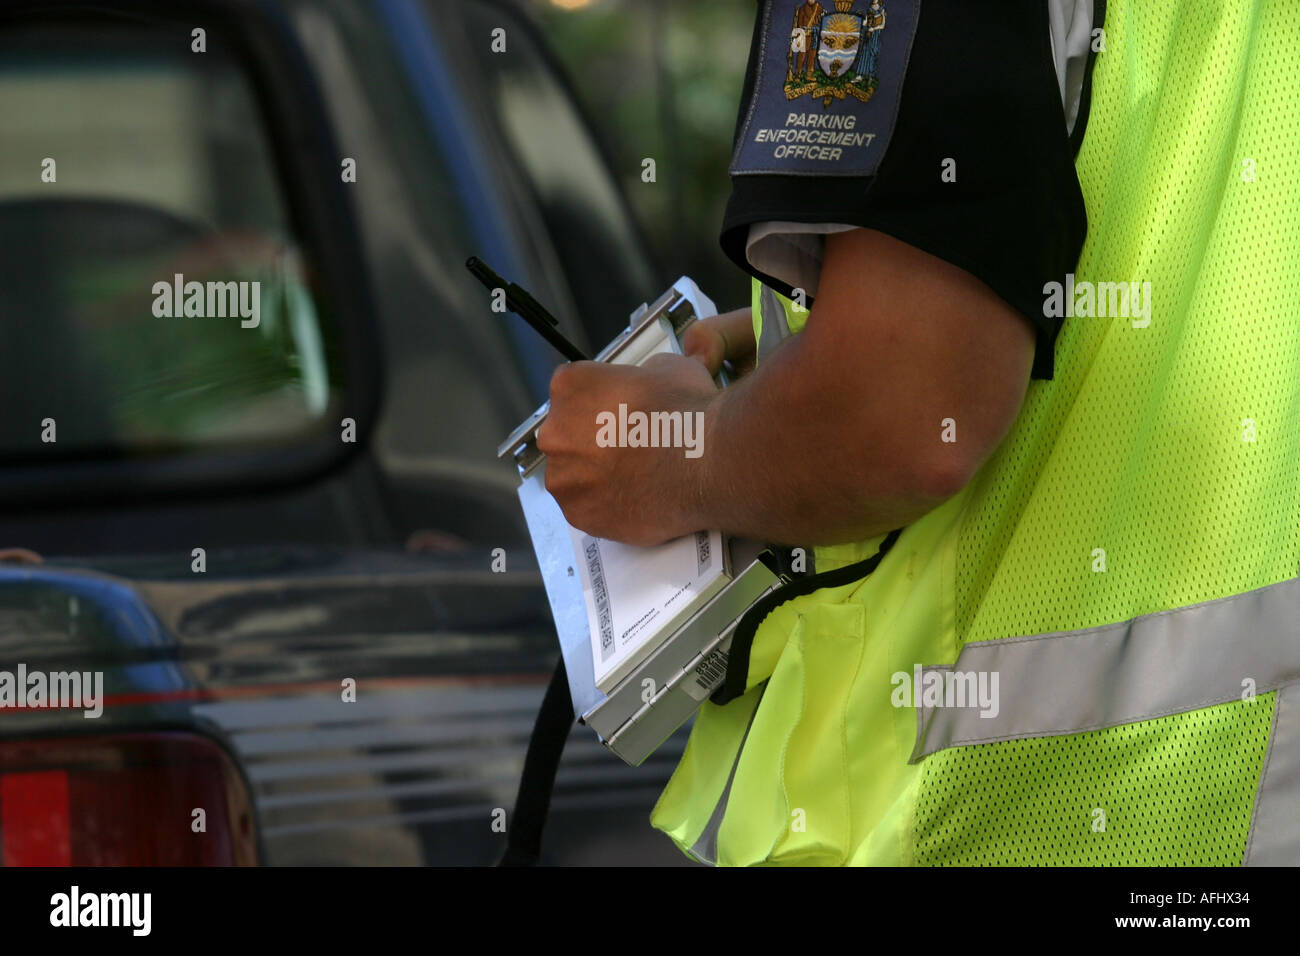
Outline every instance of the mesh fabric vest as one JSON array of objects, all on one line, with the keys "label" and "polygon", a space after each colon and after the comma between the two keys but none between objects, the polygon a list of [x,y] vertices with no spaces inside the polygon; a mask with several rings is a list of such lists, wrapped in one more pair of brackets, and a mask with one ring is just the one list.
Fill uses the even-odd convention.
[{"label": "mesh fabric vest", "polygon": [[[768,615],[754,640],[746,695],[722,707],[705,703],[678,768],[652,818],[693,856],[720,864],[817,863],[1214,865],[1258,860],[1300,863],[1300,784],[1300,638],[1290,628],[1300,617],[1300,432],[1300,6],[1290,2],[1154,3],[1110,0],[1085,138],[1076,163],[1089,214],[1089,234],[1073,279],[1073,309],[1057,339],[1055,380],[1032,383],[1014,430],[964,491],[909,527],[867,580],[795,599]],[[956,716],[910,699],[916,667],[936,671],[996,661],[998,714],[984,721],[973,707]],[[816,551],[818,572],[860,560],[876,551],[878,540]],[[1149,315],[1113,314],[1123,295],[1150,282]],[[772,317],[775,293],[755,287],[756,336]],[[781,319],[796,333],[806,316],[782,300]]]}]

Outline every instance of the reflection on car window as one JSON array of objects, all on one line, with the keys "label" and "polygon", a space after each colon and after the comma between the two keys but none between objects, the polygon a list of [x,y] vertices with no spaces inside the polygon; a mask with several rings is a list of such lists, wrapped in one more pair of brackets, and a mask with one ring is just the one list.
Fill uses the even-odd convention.
[{"label": "reflection on car window", "polygon": [[[513,467],[495,460],[496,444],[541,401],[526,388],[521,358],[511,341],[508,322],[490,311],[484,291],[463,267],[469,255],[484,255],[484,234],[500,237],[504,225],[468,204],[438,135],[450,124],[446,112],[465,107],[457,102],[437,103],[431,125],[414,90],[418,83],[396,52],[397,39],[375,7],[350,0],[297,0],[289,5],[300,40],[322,88],[324,102],[345,153],[356,160],[357,180],[350,187],[383,331],[386,370],[383,410],[372,446],[390,471],[400,462],[418,461],[422,470],[447,463],[459,472],[486,469],[486,476],[513,476]],[[527,345],[541,353],[545,348],[528,338]],[[467,141],[460,146],[472,152],[477,144]]]},{"label": "reflection on car window", "polygon": [[0,263],[0,369],[7,405],[0,419],[0,456],[32,456],[54,442],[59,453],[120,450],[142,454],[172,448],[279,441],[306,431],[339,401],[328,361],[333,336],[309,285],[306,260],[292,232],[269,145],[248,77],[212,32],[203,55],[194,55],[188,29],[147,25],[137,20],[59,20],[0,31]]},{"label": "reflection on car window", "polygon": [[545,221],[549,237],[564,269],[577,304],[597,348],[624,327],[629,312],[640,302],[663,291],[616,184],[568,89],[563,85],[535,35],[509,3],[483,2],[465,5],[461,11],[470,37],[491,37],[496,29],[506,29],[511,40],[503,53],[476,56],[474,78],[489,105],[487,115],[494,118],[522,182],[527,183]]}]

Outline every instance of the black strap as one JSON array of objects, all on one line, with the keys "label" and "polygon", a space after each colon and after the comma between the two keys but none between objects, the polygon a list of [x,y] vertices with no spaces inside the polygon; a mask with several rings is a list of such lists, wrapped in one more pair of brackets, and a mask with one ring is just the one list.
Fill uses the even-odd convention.
[{"label": "black strap", "polygon": [[575,719],[564,660],[561,656],[550,681],[532,731],[517,794],[513,819],[508,826],[507,847],[497,866],[532,866],[538,863],[541,851],[542,835],[549,809],[555,779],[566,741]]},{"label": "black strap", "polygon": [[794,580],[770,592],[749,608],[738,623],[731,642],[723,684],[709,698],[714,704],[723,705],[745,694],[752,645],[757,629],[772,610],[792,599],[824,588],[841,586],[866,577],[873,571],[899,538],[903,529],[895,529],[886,536],[875,554],[866,559],[834,570],[818,573]]}]

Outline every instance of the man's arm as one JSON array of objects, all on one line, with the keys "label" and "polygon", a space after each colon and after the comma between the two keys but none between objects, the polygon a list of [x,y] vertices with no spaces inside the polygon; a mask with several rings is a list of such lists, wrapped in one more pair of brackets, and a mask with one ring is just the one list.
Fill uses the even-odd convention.
[{"label": "man's arm", "polygon": [[[548,456],[547,485],[572,524],[596,535],[647,545],[707,527],[787,544],[829,544],[863,539],[912,522],[960,490],[999,444],[1018,415],[1032,364],[1035,337],[1027,321],[973,275],[880,232],[861,229],[829,236],[816,300],[802,333],[783,345],[737,384],[719,394],[699,360],[662,355],[640,369],[583,362],[560,368],[552,381],[552,410],[539,435],[539,446]],[[688,459],[679,448],[598,448],[595,414],[616,409],[621,401],[631,410],[702,412],[705,430],[701,457]],[[956,423],[956,442],[940,440],[945,418]]]}]

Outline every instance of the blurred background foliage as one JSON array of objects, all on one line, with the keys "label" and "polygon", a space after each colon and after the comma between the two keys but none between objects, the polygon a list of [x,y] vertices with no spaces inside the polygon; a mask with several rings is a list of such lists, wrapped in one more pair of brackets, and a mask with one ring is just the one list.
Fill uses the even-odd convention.
[{"label": "blurred background foliage", "polygon": [[[727,170],[757,5],[751,0],[523,0],[536,17],[563,66],[651,244],[666,285],[683,273],[695,279],[722,311],[749,304],[749,279],[722,254],[717,239],[730,186]],[[643,160],[656,160],[656,182],[642,182]]]}]

